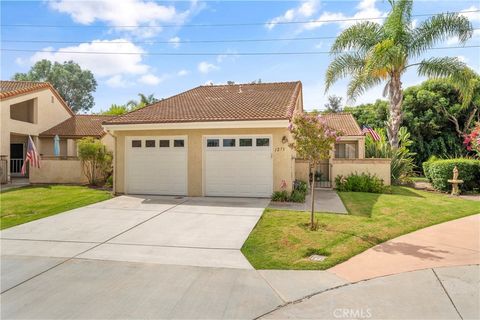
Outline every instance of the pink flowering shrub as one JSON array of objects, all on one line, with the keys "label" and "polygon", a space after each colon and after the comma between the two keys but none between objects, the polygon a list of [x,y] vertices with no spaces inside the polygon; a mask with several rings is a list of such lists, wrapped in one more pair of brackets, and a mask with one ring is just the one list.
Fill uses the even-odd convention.
[{"label": "pink flowering shrub", "polygon": [[480,122],[477,122],[475,127],[472,130],[470,134],[465,135],[463,144],[465,145],[467,150],[470,151],[475,152],[478,158],[479,157],[480,159]]}]

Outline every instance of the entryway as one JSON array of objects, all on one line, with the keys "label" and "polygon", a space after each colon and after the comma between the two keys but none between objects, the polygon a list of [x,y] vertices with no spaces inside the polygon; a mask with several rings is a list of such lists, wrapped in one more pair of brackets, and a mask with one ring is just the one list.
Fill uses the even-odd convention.
[{"label": "entryway", "polygon": [[21,176],[21,170],[24,161],[25,155],[24,156],[25,147],[24,143],[11,143],[10,146],[10,175],[13,177],[17,177]]}]

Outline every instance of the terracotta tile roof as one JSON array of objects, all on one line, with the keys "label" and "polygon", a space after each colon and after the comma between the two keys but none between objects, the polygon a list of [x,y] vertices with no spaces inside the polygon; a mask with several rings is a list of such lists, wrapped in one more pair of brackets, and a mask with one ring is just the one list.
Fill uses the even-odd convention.
[{"label": "terracotta tile roof", "polygon": [[50,89],[67,111],[72,115],[74,114],[63,99],[51,84],[47,82],[23,81],[14,81],[0,80],[0,100],[6,99],[20,95],[34,92],[39,90]]},{"label": "terracotta tile roof", "polygon": [[267,120],[286,119],[290,118],[296,103],[297,98],[301,92],[302,85],[300,81],[295,82],[285,82],[273,83],[200,86],[124,115],[106,122],[106,124],[129,124],[152,123],[195,122],[206,121],[230,121],[253,120]]},{"label": "terracotta tile roof", "polygon": [[77,138],[81,137],[90,136],[99,138],[103,136],[105,133],[102,126],[102,123],[116,117],[111,115],[76,115],[39,134],[39,136],[44,137],[52,137],[59,134],[59,137],[64,137]]},{"label": "terracotta tile roof", "polygon": [[342,132],[342,136],[359,136],[363,135],[362,131],[352,114],[348,113],[327,113],[322,115],[326,120],[329,127],[338,131]]}]

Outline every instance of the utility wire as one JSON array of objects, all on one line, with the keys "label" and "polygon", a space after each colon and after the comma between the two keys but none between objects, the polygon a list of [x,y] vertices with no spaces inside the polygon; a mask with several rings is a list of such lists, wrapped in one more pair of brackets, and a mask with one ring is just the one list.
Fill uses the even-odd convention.
[{"label": "utility wire", "polygon": [[[384,17],[357,18],[327,19],[300,21],[259,22],[243,23],[231,23],[209,24],[175,24],[153,25],[126,25],[112,26],[90,25],[56,25],[24,24],[1,24],[0,27],[18,27],[51,28],[155,28],[184,27],[226,27],[247,26],[270,25],[279,25],[300,24],[323,23],[355,21],[368,20],[378,20],[385,19],[385,15]],[[480,12],[480,9],[476,10],[472,10],[451,12],[428,13],[412,15],[412,17],[422,17],[433,16],[439,14],[450,14],[469,13]]]},{"label": "utility wire", "polygon": [[[277,38],[243,39],[224,39],[210,40],[206,39],[194,40],[180,40],[176,41],[162,40],[133,41],[115,40],[101,40],[94,43],[97,44],[156,44],[197,43],[237,43],[260,42],[290,41],[297,41],[320,40],[336,39],[338,36],[320,36],[316,37],[306,37],[284,38]],[[93,40],[79,41],[48,40],[25,40],[9,39],[5,40],[1,39],[0,42],[9,43],[40,43],[63,44],[80,44],[90,42]],[[475,28],[472,30],[480,30],[480,28]]]},{"label": "utility wire", "polygon": [[[309,55],[330,54],[330,51],[311,51],[289,52],[256,52],[226,53],[222,52],[218,53],[208,52],[183,52],[185,53],[178,52],[174,53],[166,52],[93,52],[71,51],[59,51],[39,50],[19,49],[1,48],[0,51],[5,52],[31,52],[44,53],[67,54],[78,54],[101,55],[134,55],[157,56],[216,56],[220,55],[229,56],[255,56],[278,55]],[[431,50],[455,49],[474,48],[479,48],[480,45],[470,45],[468,46],[460,46],[438,47],[428,49]]]}]

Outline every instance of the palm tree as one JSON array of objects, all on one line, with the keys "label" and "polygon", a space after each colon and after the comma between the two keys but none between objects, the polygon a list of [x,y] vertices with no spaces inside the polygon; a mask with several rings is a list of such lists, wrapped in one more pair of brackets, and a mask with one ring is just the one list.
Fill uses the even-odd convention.
[{"label": "palm tree", "polygon": [[140,101],[134,100],[132,100],[128,101],[126,105],[130,107],[133,110],[135,110],[157,102],[160,100],[156,98],[155,99],[154,94],[147,95],[140,93],[137,95],[140,97]]},{"label": "palm tree", "polygon": [[383,93],[389,98],[389,117],[387,128],[389,142],[395,149],[399,145],[398,134],[402,118],[402,105],[403,95],[401,77],[409,68],[416,67],[418,75],[433,78],[446,77],[458,82],[465,81],[469,74],[467,65],[455,57],[435,57],[415,61],[418,57],[433,47],[439,42],[443,41],[450,37],[457,37],[460,43],[464,44],[473,34],[472,25],[467,18],[456,13],[438,14],[427,19],[414,28],[411,15],[413,0],[389,0],[392,8],[382,24],[369,21],[358,23],[344,30],[336,39],[331,49],[331,54],[335,57],[326,72],[326,92],[337,80],[352,75],[346,92],[350,100],[353,100],[370,88],[386,81]]}]

